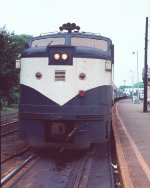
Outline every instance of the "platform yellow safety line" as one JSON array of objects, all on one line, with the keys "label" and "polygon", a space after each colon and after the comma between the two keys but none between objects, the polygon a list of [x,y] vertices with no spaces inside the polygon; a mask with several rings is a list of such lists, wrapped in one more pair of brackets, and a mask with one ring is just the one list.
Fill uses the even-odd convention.
[{"label": "platform yellow safety line", "polygon": [[138,149],[138,148],[135,143],[134,141],[127,130],[122,120],[119,115],[118,110],[118,104],[117,102],[116,111],[117,115],[123,129],[125,133],[125,134],[127,137],[131,145],[136,156],[138,161],[147,177],[149,180],[150,182],[150,169],[144,159],[142,155]]},{"label": "platform yellow safety line", "polygon": [[[118,131],[115,125],[115,119],[113,114],[112,116],[112,124],[114,132],[115,140],[116,149],[118,162],[119,164],[120,171],[122,179],[123,187],[126,188],[134,188],[130,175],[129,171],[125,158],[121,144],[121,140],[120,142]],[[114,111],[115,107],[115,104],[112,110]]]}]

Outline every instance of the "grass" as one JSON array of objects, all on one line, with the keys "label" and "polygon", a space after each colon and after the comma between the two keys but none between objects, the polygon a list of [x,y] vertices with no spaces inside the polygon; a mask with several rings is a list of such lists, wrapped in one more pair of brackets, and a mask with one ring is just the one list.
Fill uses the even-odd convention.
[{"label": "grass", "polygon": [[1,112],[1,116],[6,115],[13,113],[18,112],[18,104],[11,104],[11,105],[7,107],[3,107],[2,111]]}]

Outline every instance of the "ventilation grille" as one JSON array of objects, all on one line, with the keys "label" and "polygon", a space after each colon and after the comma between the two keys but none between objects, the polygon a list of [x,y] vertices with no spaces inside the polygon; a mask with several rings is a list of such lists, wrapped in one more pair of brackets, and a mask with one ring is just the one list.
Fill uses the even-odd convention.
[{"label": "ventilation grille", "polygon": [[65,70],[55,70],[55,81],[65,81]]}]

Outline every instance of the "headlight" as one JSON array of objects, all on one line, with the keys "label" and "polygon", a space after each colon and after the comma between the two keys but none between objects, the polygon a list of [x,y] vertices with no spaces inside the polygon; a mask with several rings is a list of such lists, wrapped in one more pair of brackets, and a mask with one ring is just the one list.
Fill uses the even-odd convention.
[{"label": "headlight", "polygon": [[55,60],[59,60],[60,58],[60,54],[56,53],[55,55],[54,53],[54,58]]},{"label": "headlight", "polygon": [[61,57],[62,59],[63,60],[67,60],[68,58],[68,56],[65,52],[64,55],[63,53]]}]

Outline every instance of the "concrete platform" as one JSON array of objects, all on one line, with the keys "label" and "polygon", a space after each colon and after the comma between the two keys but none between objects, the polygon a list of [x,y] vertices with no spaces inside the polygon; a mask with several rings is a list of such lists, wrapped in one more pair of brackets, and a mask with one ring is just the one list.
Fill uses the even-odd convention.
[{"label": "concrete platform", "polygon": [[113,126],[116,144],[117,155],[121,173],[123,185],[126,188],[150,188],[150,112],[143,113],[143,102],[134,104],[131,99],[125,99],[127,100],[122,100],[115,104],[113,108],[112,122]]}]

